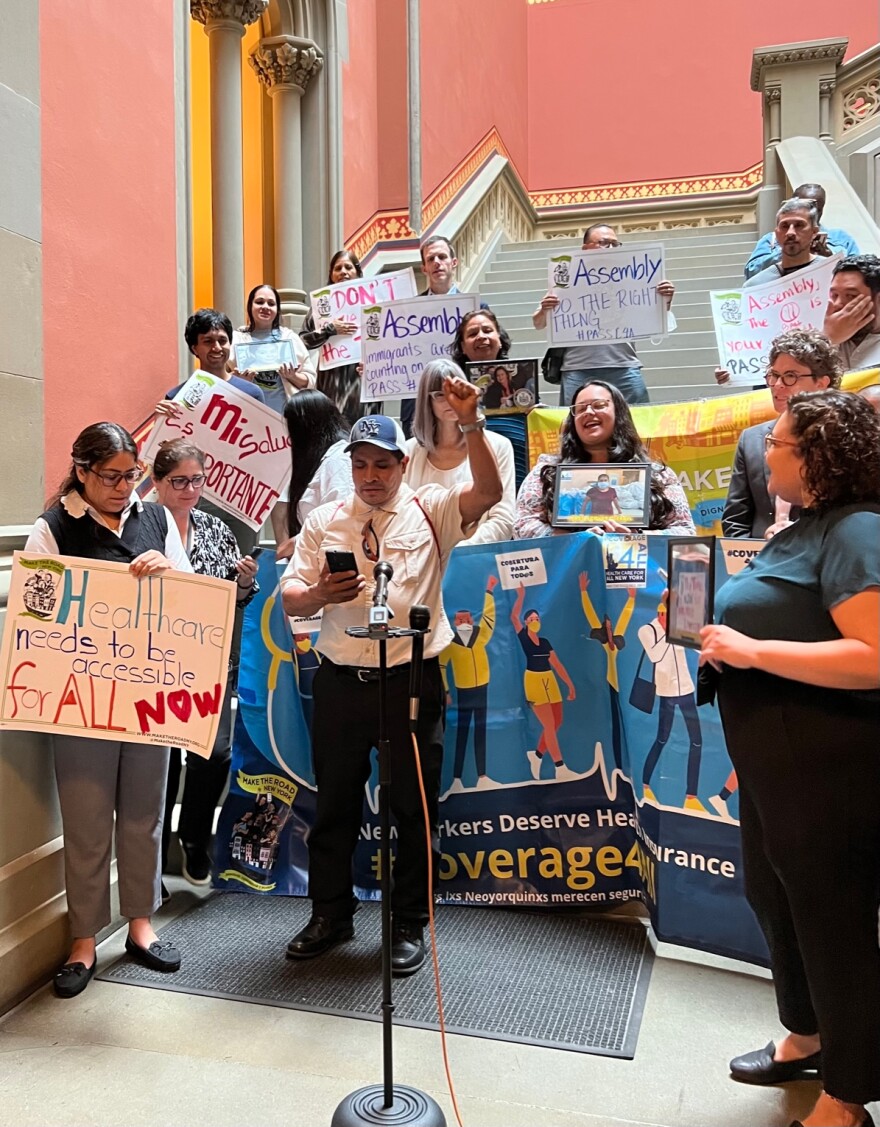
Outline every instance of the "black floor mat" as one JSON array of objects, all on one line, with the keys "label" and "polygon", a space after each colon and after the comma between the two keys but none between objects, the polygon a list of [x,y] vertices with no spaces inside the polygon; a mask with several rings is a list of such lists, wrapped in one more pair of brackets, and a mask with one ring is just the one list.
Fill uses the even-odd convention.
[{"label": "black floor mat", "polygon": [[[436,928],[447,1029],[451,1032],[632,1059],[651,973],[652,952],[642,924],[570,915],[446,906],[437,909]],[[101,980],[380,1021],[380,906],[365,902],[355,917],[356,938],[315,960],[292,961],[285,958],[286,943],[310,917],[308,900],[226,893],[213,895],[162,929],[161,937],[178,945],[182,954],[182,969],[173,975],[153,972],[125,957],[97,975]],[[428,961],[418,974],[394,982],[395,1024],[438,1028],[433,972]]]}]

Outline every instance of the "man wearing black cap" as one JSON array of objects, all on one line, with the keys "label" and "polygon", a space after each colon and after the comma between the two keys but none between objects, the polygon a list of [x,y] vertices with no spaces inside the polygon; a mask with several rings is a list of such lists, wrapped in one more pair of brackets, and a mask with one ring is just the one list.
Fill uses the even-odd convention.
[{"label": "man wearing black cap", "polygon": [[[366,626],[376,587],[373,568],[382,560],[392,568],[387,601],[398,625],[407,626],[410,608],[418,603],[431,607],[431,631],[425,639],[423,678],[417,736],[432,836],[435,875],[439,856],[436,827],[443,740],[443,688],[437,656],[454,637],[441,604],[441,579],[448,554],[488,509],[500,500],[502,487],[495,458],[482,432],[486,422],[478,412],[478,390],[457,377],[444,382],[443,393],[466,437],[472,482],[447,489],[432,484],[414,491],[402,481],[407,460],[393,419],[369,415],[354,424],[349,447],[355,493],[344,502],[322,505],[308,516],[282,581],[283,602],[286,613],[303,618],[324,611],[318,644],[323,661],[315,677],[312,740],[318,807],[309,838],[309,893],[313,906],[312,918],[286,948],[290,958],[311,958],[354,936],[352,917],[357,904],[353,894],[352,858],[360,830],[365,783],[370,775],[370,754],[377,741],[379,691],[377,642],[346,635],[347,626]],[[390,639],[387,643],[388,687],[387,729],[391,759],[391,804],[397,827],[392,903],[393,925],[392,972],[399,976],[416,972],[425,960],[423,928],[428,918],[428,858],[423,810],[408,722],[410,640]],[[353,552],[357,570],[332,573],[326,558],[330,552]]]}]

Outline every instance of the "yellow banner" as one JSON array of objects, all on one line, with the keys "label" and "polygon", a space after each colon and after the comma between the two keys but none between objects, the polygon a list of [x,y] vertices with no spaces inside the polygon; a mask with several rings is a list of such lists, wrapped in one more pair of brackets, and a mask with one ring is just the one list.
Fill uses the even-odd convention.
[{"label": "yellow banner", "polygon": [[236,870],[228,869],[218,874],[218,880],[227,881],[234,880],[244,884],[248,887],[260,892],[272,892],[276,886],[276,881],[269,884],[264,884],[252,879]]},{"label": "yellow banner", "polygon": [[[677,474],[687,496],[698,532],[702,534],[721,534],[720,520],[729,485],[737,442],[742,430],[772,418],[774,411],[769,392],[762,390],[710,399],[631,407],[637,429],[652,457],[669,465]],[[529,461],[534,466],[539,454],[558,454],[559,432],[568,409],[537,408],[528,415]],[[875,369],[844,376],[843,388],[854,391],[880,381],[880,372]]]},{"label": "yellow banner", "polygon": [[298,785],[292,780],[275,774],[247,775],[239,771],[237,777],[237,784],[244,791],[257,794],[267,794],[278,798],[291,807],[298,791]]}]

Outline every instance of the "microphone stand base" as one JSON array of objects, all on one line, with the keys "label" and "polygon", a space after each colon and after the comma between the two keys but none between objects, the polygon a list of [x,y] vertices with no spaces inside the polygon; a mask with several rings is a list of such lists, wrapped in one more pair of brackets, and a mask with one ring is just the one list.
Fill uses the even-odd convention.
[{"label": "microphone stand base", "polygon": [[363,1127],[367,1125],[386,1125],[390,1127],[447,1127],[447,1121],[439,1105],[423,1092],[405,1085],[393,1085],[393,1106],[385,1107],[385,1088],[381,1083],[359,1089],[345,1098],[335,1110],[330,1127]]}]

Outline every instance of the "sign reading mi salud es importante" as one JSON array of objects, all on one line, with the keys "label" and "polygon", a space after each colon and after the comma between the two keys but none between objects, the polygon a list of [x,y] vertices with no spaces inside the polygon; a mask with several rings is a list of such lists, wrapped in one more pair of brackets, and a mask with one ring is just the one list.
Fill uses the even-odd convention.
[{"label": "sign reading mi salud es importante", "polygon": [[478,308],[478,296],[470,294],[450,294],[446,295],[428,295],[413,299],[376,304],[361,310],[362,351],[364,370],[362,380],[361,401],[366,402],[390,398],[413,399],[417,393],[419,377],[425,365],[433,359],[449,357],[454,336],[464,315]]},{"label": "sign reading mi salud es importante", "polygon": [[662,244],[639,244],[622,247],[561,254],[549,260],[549,287],[559,298],[559,305],[548,312],[549,341],[554,345],[577,345],[606,344],[660,336],[667,332],[666,301],[655,289],[664,277],[664,252]]},{"label": "sign reading mi salud es importante", "polygon": [[197,370],[173,398],[182,407],[179,418],[161,417],[151,431],[140,453],[141,460],[151,465],[162,442],[180,438],[186,438],[204,451],[206,458],[204,496],[257,531],[267,519],[291,473],[290,439],[284,421],[280,415],[252,397],[240,392],[225,380]]},{"label": "sign reading mi salud es importante", "polygon": [[762,378],[768,365],[770,346],[775,337],[789,330],[809,328],[822,330],[833,271],[844,255],[838,254],[828,258],[818,258],[801,269],[759,286],[723,291],[711,291],[710,298],[720,363],[730,374],[732,384],[753,385]]},{"label": "sign reading mi salud es importante", "polygon": [[177,747],[209,758],[215,740],[225,689],[237,591],[233,582],[174,571],[137,579],[125,563],[18,552],[14,554],[4,633],[0,645],[0,728]]}]

